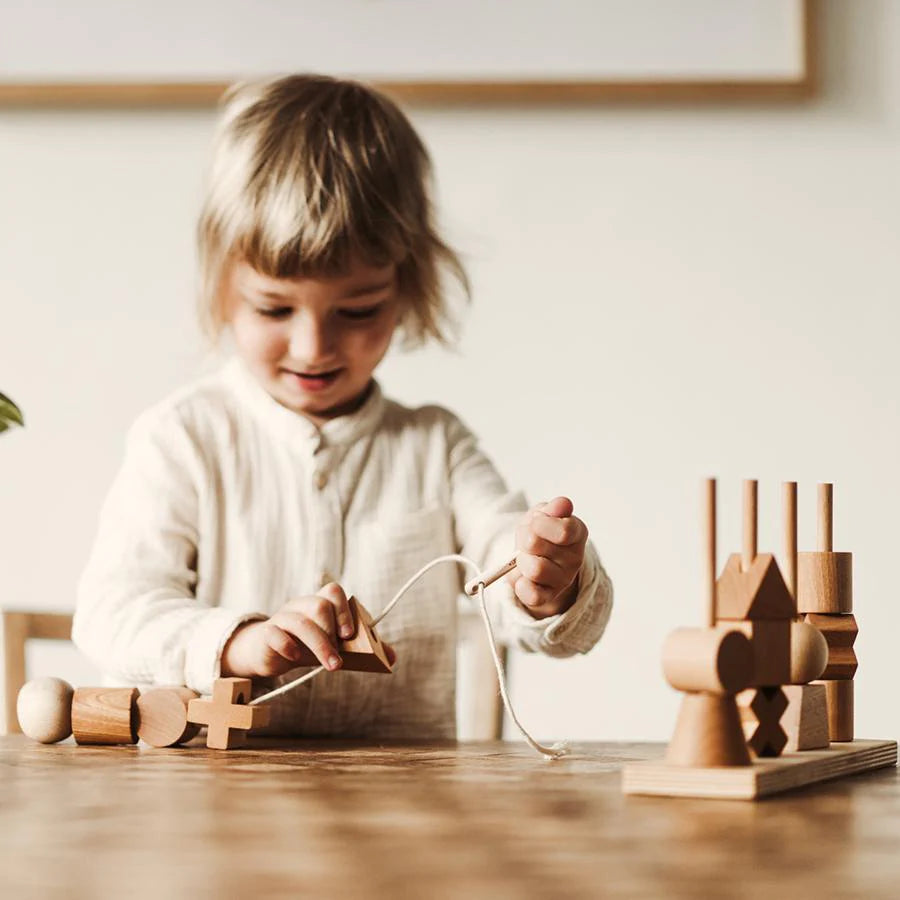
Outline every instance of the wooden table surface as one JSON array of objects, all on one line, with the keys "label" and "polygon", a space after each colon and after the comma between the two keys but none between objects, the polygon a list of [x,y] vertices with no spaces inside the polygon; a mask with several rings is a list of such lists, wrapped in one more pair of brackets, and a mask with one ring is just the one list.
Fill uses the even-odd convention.
[{"label": "wooden table surface", "polygon": [[628,896],[665,897],[900,897],[900,781],[896,768],[858,776],[758,802],[681,800],[622,796],[619,770],[625,761],[658,757],[663,747],[649,744],[578,744],[564,761],[546,762],[520,742],[390,746],[326,742],[259,745],[240,751],[211,751],[200,745],[164,750],[141,747],[79,747],[70,742],[45,747],[18,735],[0,739],[0,894],[12,897],[205,897],[550,898]]}]

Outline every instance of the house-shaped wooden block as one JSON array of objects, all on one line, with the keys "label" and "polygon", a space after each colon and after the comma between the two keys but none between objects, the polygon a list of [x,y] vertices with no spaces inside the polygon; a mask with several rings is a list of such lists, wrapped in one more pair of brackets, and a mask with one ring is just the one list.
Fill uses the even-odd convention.
[{"label": "house-shaped wooden block", "polygon": [[716,583],[716,620],[791,620],[795,614],[794,602],[772,554],[757,554],[747,572],[741,572],[741,554],[732,554]]}]

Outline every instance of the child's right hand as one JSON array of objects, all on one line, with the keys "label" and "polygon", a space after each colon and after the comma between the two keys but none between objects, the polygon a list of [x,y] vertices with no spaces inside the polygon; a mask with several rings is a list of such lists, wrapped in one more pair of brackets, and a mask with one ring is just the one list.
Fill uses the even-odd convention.
[{"label": "child's right hand", "polygon": [[[309,650],[327,670],[337,670],[342,663],[338,650],[338,639],[353,636],[352,616],[346,594],[337,583],[326,584],[317,594],[291,600],[267,620],[247,623],[236,629],[224,648],[221,661],[221,677],[267,677],[276,676],[302,665],[309,665]],[[393,649],[385,645],[389,658],[394,656]]]}]

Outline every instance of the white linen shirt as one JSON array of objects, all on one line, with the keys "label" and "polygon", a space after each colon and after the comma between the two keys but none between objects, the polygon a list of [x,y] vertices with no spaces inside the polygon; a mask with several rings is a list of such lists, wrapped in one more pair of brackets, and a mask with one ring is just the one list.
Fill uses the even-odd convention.
[{"label": "white linen shirt", "polygon": [[[455,415],[438,406],[410,408],[385,399],[377,382],[359,411],[317,425],[275,402],[236,356],[217,372],[183,388],[139,417],[129,432],[124,460],[103,506],[96,541],[79,585],[73,628],[74,643],[116,684],[183,684],[206,695],[219,675],[222,649],[239,623],[273,614],[291,598],[311,594],[333,579],[376,616],[411,575],[436,556],[460,551],[487,571],[513,556],[515,528],[528,506],[521,493],[510,493],[475,439]],[[463,582],[476,573],[446,562],[428,571],[378,626],[379,635],[396,648],[398,660],[392,675],[328,671],[273,701],[270,732],[312,736],[439,739],[455,737],[456,613]],[[612,588],[593,547],[588,543],[575,604],[563,614],[536,621],[516,601],[505,579],[485,590],[499,637],[524,649],[561,657],[588,651],[601,636],[612,606]],[[295,671],[254,685],[256,695],[303,672]]]}]

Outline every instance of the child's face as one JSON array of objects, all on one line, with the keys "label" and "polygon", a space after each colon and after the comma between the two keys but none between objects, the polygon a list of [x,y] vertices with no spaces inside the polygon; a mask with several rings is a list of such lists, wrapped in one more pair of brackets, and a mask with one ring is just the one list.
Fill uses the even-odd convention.
[{"label": "child's face", "polygon": [[280,403],[318,423],[353,410],[360,401],[379,362],[386,353],[399,318],[400,304],[397,294],[396,266],[376,267],[355,263],[345,275],[329,278],[276,279],[263,275],[240,259],[231,265],[223,281],[225,308],[240,355],[269,394]]}]

